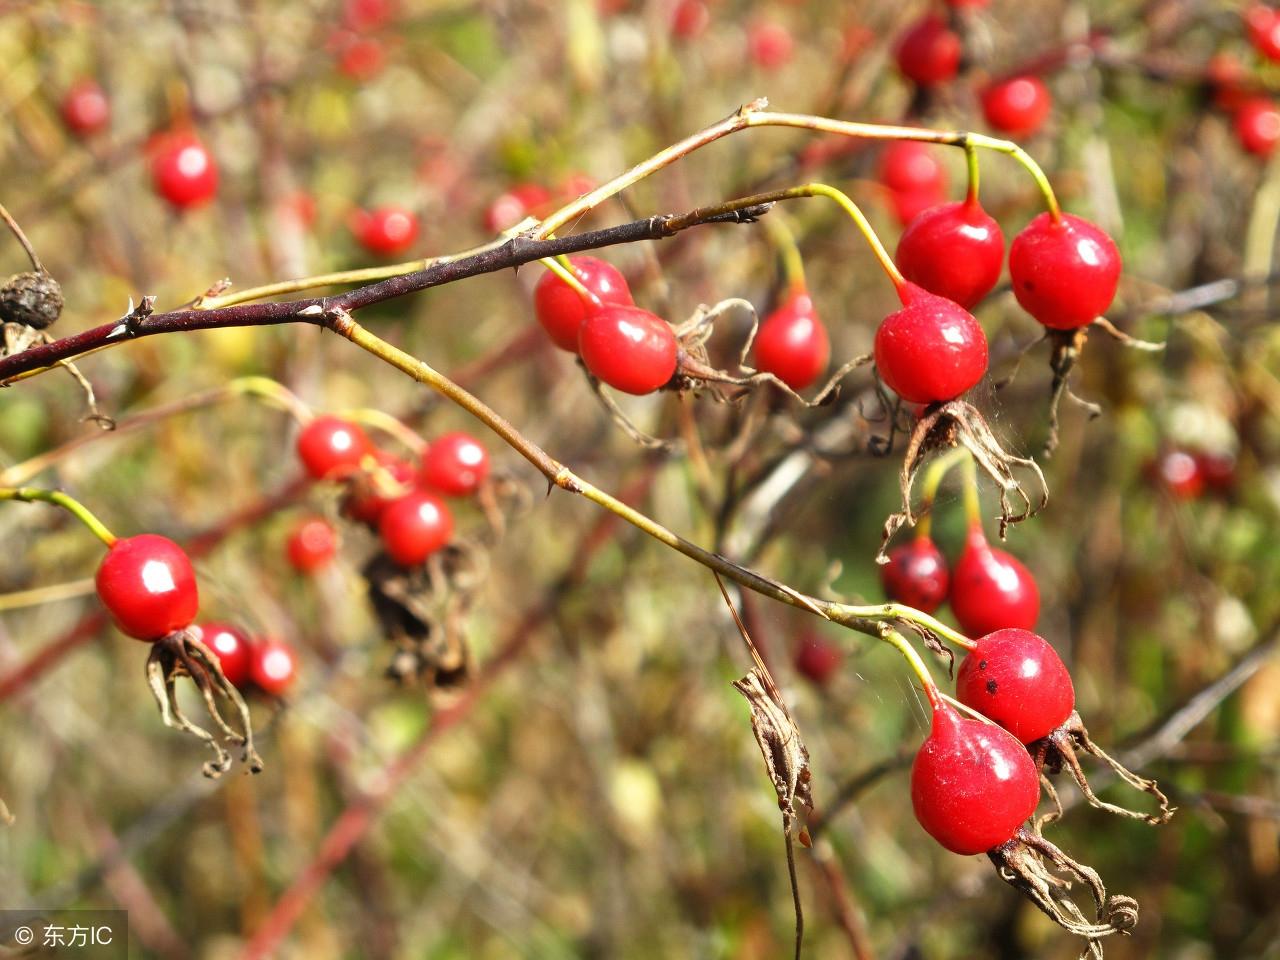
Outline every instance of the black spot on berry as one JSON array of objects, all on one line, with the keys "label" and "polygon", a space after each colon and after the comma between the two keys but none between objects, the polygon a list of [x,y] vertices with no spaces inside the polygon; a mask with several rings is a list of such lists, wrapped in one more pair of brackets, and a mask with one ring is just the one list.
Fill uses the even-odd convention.
[{"label": "black spot on berry", "polygon": [[998,687],[997,681],[993,680],[989,680],[986,685],[987,692],[992,695],[996,695]]},{"label": "black spot on berry", "polygon": [[987,667],[987,661],[983,660],[979,662],[979,669],[984,671]]}]

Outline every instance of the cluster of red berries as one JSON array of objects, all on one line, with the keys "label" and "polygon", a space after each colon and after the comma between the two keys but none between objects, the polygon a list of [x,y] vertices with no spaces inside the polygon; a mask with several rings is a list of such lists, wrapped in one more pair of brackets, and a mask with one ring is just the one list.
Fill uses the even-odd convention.
[{"label": "cluster of red berries", "polygon": [[597,185],[594,179],[579,171],[566,176],[555,191],[535,182],[525,182],[514,184],[498,196],[485,208],[482,221],[487,232],[498,233],[511,228],[529,216],[545,215],[557,197],[565,201],[571,201],[595,189]]},{"label": "cluster of red berries", "polygon": [[[386,553],[402,566],[416,566],[449,543],[454,527],[453,515],[442,497],[474,494],[489,476],[489,454],[479,442],[461,431],[440,436],[426,447],[417,469],[409,462],[377,447],[357,424],[336,416],[320,416],[307,423],[298,436],[297,451],[307,473],[315,479],[345,484],[344,514],[377,530]],[[297,569],[308,572],[326,564],[337,550],[336,535],[325,520],[307,520],[297,527],[289,542],[289,556]]]},{"label": "cluster of red berries", "polygon": [[275,696],[284,693],[296,675],[296,658],[289,644],[276,640],[253,643],[243,631],[226,624],[195,625],[199,604],[198,586],[191,560],[181,547],[169,539],[152,533],[114,540],[100,564],[95,577],[96,592],[123,633],[151,644],[182,631],[190,632],[217,656],[227,681],[241,688],[253,687]]},{"label": "cluster of red berries", "polygon": [[345,0],[342,11],[341,26],[335,29],[327,39],[326,48],[335,58],[339,71],[353,81],[362,82],[372,79],[382,71],[386,62],[386,50],[382,41],[373,34],[390,24],[396,15],[394,0]]},{"label": "cluster of red berries", "polygon": [[578,354],[587,370],[598,380],[622,392],[639,395],[651,393],[666,385],[676,373],[679,347],[672,327],[660,317],[636,306],[625,278],[614,266],[593,256],[572,257],[572,273],[587,293],[580,292],[550,269],[539,281],[533,293],[536,319],[558,347]]},{"label": "cluster of red berries", "polygon": [[1005,628],[1032,629],[1038,619],[1040,600],[1038,586],[1030,571],[1011,554],[990,544],[979,525],[975,524],[969,529],[965,544],[953,568],[949,568],[945,558],[929,535],[919,535],[890,552],[888,563],[881,567],[882,583],[888,598],[931,614],[949,599],[952,611],[965,633],[976,636]]},{"label": "cluster of red berries", "polygon": [[1181,500],[1195,500],[1209,492],[1217,494],[1228,494],[1235,485],[1236,460],[1228,453],[1214,452],[1173,447],[1162,451],[1148,466],[1148,474],[1153,481],[1175,498]]},{"label": "cluster of red berries", "polygon": [[[1280,143],[1280,108],[1271,97],[1252,89],[1247,69],[1244,64],[1229,53],[1220,53],[1211,59],[1206,70],[1206,80],[1211,92],[1214,105],[1231,115],[1236,139],[1245,151],[1263,157],[1271,155]],[[1280,11],[1261,3],[1255,3],[1244,11],[1245,32],[1253,48],[1268,62],[1280,62]]]}]

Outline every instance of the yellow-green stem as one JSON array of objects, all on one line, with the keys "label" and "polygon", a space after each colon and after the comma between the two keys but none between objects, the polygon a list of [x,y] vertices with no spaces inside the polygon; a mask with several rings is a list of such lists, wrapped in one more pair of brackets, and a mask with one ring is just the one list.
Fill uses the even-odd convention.
[{"label": "yellow-green stem", "polygon": [[910,646],[904,638],[894,630],[885,630],[882,636],[883,640],[896,648],[906,661],[919,680],[929,701],[932,708],[937,709],[942,702],[940,692],[929,671],[927,666],[914,648]]},{"label": "yellow-green stem", "polygon": [[299,397],[278,381],[264,376],[246,376],[229,381],[226,386],[226,390],[229,395],[255,397],[269,402],[286,411],[299,422],[305,424],[314,418],[314,413]]},{"label": "yellow-green stem", "polygon": [[547,268],[572,288],[585,300],[590,304],[601,306],[601,300],[582,283],[574,271],[566,255],[553,258],[546,258],[539,261]]},{"label": "yellow-green stem", "polygon": [[916,527],[916,536],[921,539],[928,539],[931,534],[932,513],[939,487],[946,474],[962,459],[968,456],[968,451],[962,447],[956,447],[934,460],[926,470],[921,485],[920,519]]},{"label": "yellow-green stem", "polygon": [[851,217],[870,246],[881,266],[897,288],[901,287],[906,281],[871,225],[861,210],[847,195],[835,188],[821,183],[812,183],[804,186],[813,196],[824,196],[835,201]]},{"label": "yellow-green stem", "polygon": [[970,528],[982,529],[982,520],[976,463],[971,455],[966,455],[963,460],[964,480],[964,505],[967,522]]},{"label": "yellow-green stem", "polygon": [[45,502],[61,507],[73,515],[107,546],[112,546],[117,540],[116,536],[85,506],[64,492],[34,488],[20,487],[18,488],[0,488],[0,500],[11,500],[23,502]]},{"label": "yellow-green stem", "polygon": [[794,234],[781,211],[777,211],[762,220],[766,228],[766,232],[781,258],[784,276],[788,292],[807,291],[803,260]]},{"label": "yellow-green stem", "polygon": [[376,408],[357,408],[343,411],[338,414],[342,418],[372,427],[394,437],[415,454],[420,454],[426,450],[428,444],[422,437],[394,416]]},{"label": "yellow-green stem", "polygon": [[979,199],[980,169],[976,147],[967,139],[964,146],[968,179],[967,200],[968,204],[977,204]]}]

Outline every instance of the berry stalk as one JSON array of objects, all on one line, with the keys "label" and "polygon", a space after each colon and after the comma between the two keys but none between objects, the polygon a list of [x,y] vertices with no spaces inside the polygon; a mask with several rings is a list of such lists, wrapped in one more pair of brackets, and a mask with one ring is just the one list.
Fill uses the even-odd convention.
[{"label": "berry stalk", "polygon": [[46,502],[60,507],[66,510],[82,523],[109,548],[117,541],[116,536],[85,506],[64,492],[34,488],[20,487],[18,488],[0,488],[0,500],[11,500],[23,502]]}]

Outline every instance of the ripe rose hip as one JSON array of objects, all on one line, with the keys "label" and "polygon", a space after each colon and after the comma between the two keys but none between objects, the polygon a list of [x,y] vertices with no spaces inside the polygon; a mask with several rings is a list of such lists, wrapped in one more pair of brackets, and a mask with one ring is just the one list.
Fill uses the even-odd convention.
[{"label": "ripe rose hip", "polygon": [[110,121],[110,105],[105,93],[96,81],[87,78],[79,81],[67,90],[61,103],[60,110],[64,123],[70,131],[82,138],[86,138],[104,129]]},{"label": "ripe rose hip", "polygon": [[182,210],[194,208],[211,200],[216,193],[219,177],[216,162],[201,140],[189,133],[169,133],[153,141],[150,164],[154,189],[171,205]]},{"label": "ripe rose hip", "polygon": [[390,503],[404,495],[417,482],[417,469],[408,461],[382,450],[378,450],[373,453],[377,468],[355,478],[343,506],[344,515],[360,522],[376,525],[382,513]]},{"label": "ripe rose hip", "polygon": [[806,291],[798,290],[787,297],[780,306],[767,316],[760,326],[755,344],[756,365],[759,370],[771,373],[792,389],[798,391],[803,390],[818,380],[826,369],[830,358],[830,342],[825,326],[815,311],[812,300]]},{"label": "ripe rose hip", "polygon": [[946,175],[943,166],[925,144],[913,141],[897,141],[887,146],[881,155],[879,170],[879,180],[889,191],[890,200],[897,220],[905,226],[925,210],[943,203],[946,198]]},{"label": "ripe rose hip", "polygon": [[1244,150],[1255,155],[1265,157],[1271,155],[1280,141],[1280,108],[1268,97],[1251,97],[1239,105],[1234,116],[1233,126],[1237,139]]},{"label": "ripe rose hip", "polygon": [[904,277],[930,292],[953,301],[966,309],[972,309],[998,282],[1003,264],[1004,238],[999,226],[974,199],[932,207],[920,213],[909,223],[898,244],[895,260]]},{"label": "ripe rose hip", "polygon": [[120,629],[129,636],[146,641],[155,641],[175,631],[188,627],[195,619],[198,608],[198,591],[193,568],[187,555],[176,543],[159,535],[144,534],[116,540],[109,548],[96,573],[95,582],[97,593]]},{"label": "ripe rose hip", "polygon": [[551,193],[539,184],[525,183],[516,185],[496,198],[485,211],[484,224],[487,230],[496,233],[511,228],[551,200]]},{"label": "ripe rose hip", "polygon": [[970,636],[981,636],[1006,628],[1033,629],[1038,618],[1040,602],[1038,587],[1032,575],[1022,563],[1005,551],[992,547],[977,525],[970,529],[966,544],[952,571],[950,598],[951,608],[964,632]]},{"label": "ripe rose hip", "polygon": [[753,62],[763,70],[772,71],[783,67],[791,60],[794,50],[794,42],[791,34],[787,27],[779,23],[770,21],[763,21],[752,24],[748,29],[748,51]]},{"label": "ripe rose hip", "polygon": [[907,29],[899,40],[895,54],[898,67],[905,76],[920,86],[929,87],[943,84],[954,78],[959,67],[962,51],[961,39],[947,25],[943,18],[935,14],[928,14]]},{"label": "ripe rose hip", "polygon": [[352,218],[351,226],[356,238],[365,249],[378,256],[392,256],[402,253],[412,246],[417,238],[419,230],[418,219],[413,213],[399,206],[384,206],[371,211],[357,211]]},{"label": "ripe rose hip", "polygon": [[1247,9],[1244,16],[1247,35],[1254,48],[1266,58],[1273,61],[1280,61],[1280,13],[1264,4],[1256,3]]},{"label": "ripe rose hip", "polygon": [[297,442],[297,451],[308,474],[315,479],[331,479],[358,469],[364,457],[373,454],[374,446],[362,429],[357,425],[338,417],[326,416],[317,417],[305,425],[300,432]]},{"label": "ripe rose hip", "polygon": [[[580,329],[589,312],[595,311],[596,307],[556,274],[548,269],[539,280],[534,292],[535,314],[539,323],[559,348],[577,353]],[[627,282],[620,272],[608,262],[589,256],[578,256],[570,259],[574,272],[581,283],[603,303],[612,303],[630,306],[634,304]]]},{"label": "ripe rose hip", "polygon": [[191,627],[191,630],[197,634],[199,639],[216,655],[227,681],[237,687],[243,687],[250,679],[254,654],[253,644],[247,634],[236,627],[228,624],[215,622]]},{"label": "ripe rose hip", "polygon": [[889,562],[880,568],[881,581],[887,596],[892,600],[928,613],[934,612],[946,599],[949,582],[949,574],[946,562],[941,552],[928,536],[917,536],[911,541],[896,548],[889,553]]},{"label": "ripe rose hip", "polygon": [[387,25],[396,15],[396,4],[391,0],[344,0],[342,12],[342,22],[347,29],[358,32],[370,32]]},{"label": "ripe rose hip", "polygon": [[453,531],[452,517],[445,503],[433,493],[425,491],[414,491],[395,501],[385,509],[379,522],[379,533],[387,553],[398,564],[408,567],[420,564],[448,543]]},{"label": "ripe rose hip", "polygon": [[945,702],[934,707],[931,733],[919,750],[912,767],[911,792],[914,811],[919,824],[945,848],[959,855],[981,854],[1011,839],[1024,822],[1034,813],[1040,795],[1037,771],[1025,747],[1006,730],[979,720],[962,718]]},{"label": "ripe rose hip", "polygon": [[1074,689],[1069,672],[1052,646],[1039,635],[1024,629],[1002,629],[981,637],[962,663],[956,675],[956,699],[1007,729],[1024,744],[1042,738],[1065,722],[1075,707]]},{"label": "ripe rose hip", "polygon": [[904,400],[911,403],[945,402],[956,398],[980,381],[987,370],[988,352],[985,334],[975,318],[956,303],[930,293],[907,280],[898,291],[904,307],[884,318],[874,339],[874,361],[882,381]]},{"label": "ripe rose hip", "polygon": [[668,383],[676,372],[678,345],[670,325],[652,313],[633,306],[608,304],[588,315],[580,330],[579,352],[588,370],[603,383],[623,392],[639,395],[651,393]]},{"label": "ripe rose hip", "polygon": [[462,496],[474,493],[488,477],[490,465],[488,452],[481,443],[467,433],[455,432],[440,437],[430,444],[422,458],[421,481],[423,486],[450,496]]},{"label": "ripe rose hip", "polygon": [[817,633],[806,633],[801,639],[796,649],[794,663],[798,673],[817,686],[826,686],[842,666],[843,652],[839,647]]},{"label": "ripe rose hip", "polygon": [[707,4],[701,0],[680,0],[672,13],[671,26],[672,36],[682,40],[687,40],[695,38],[702,34],[710,23],[711,15]]},{"label": "ripe rose hip", "polygon": [[1200,459],[1185,450],[1173,449],[1164,452],[1158,457],[1154,465],[1154,472],[1157,481],[1176,499],[1189,500],[1199,498],[1205,489],[1205,478]]},{"label": "ripe rose hip", "polygon": [[1070,330],[1084,326],[1105,313],[1113,301],[1121,272],[1121,256],[1115,244],[1105,231],[1086,219],[1065,213],[1055,222],[1048,212],[1036,216],[1015,238],[1010,248],[1009,267],[1014,292],[1020,305],[1044,326],[1053,329]]},{"label": "ripe rose hip", "polygon": [[1235,486],[1237,465],[1235,456],[1229,453],[1200,452],[1195,455],[1200,471],[1203,476],[1206,487],[1218,493],[1227,493]]},{"label": "ripe rose hip", "polygon": [[287,541],[287,556],[294,569],[302,573],[312,573],[326,566],[336,555],[338,547],[337,533],[328,521],[320,517],[310,517],[302,520],[293,529]]},{"label": "ripe rose hip", "polygon": [[331,41],[331,47],[337,51],[338,69],[343,75],[356,82],[364,82],[372,79],[382,72],[386,64],[386,50],[383,43],[376,38],[339,31]]},{"label": "ripe rose hip", "polygon": [[982,93],[981,102],[984,116],[989,126],[998,131],[1014,136],[1024,136],[1036,132],[1048,117],[1052,107],[1052,100],[1049,90],[1039,77],[1032,75],[1016,77],[993,84]]},{"label": "ripe rose hip", "polygon": [[254,650],[251,673],[252,679],[256,686],[264,692],[272,696],[281,696],[291,687],[296,678],[297,664],[295,652],[291,646],[281,640],[271,640],[258,645]]}]

